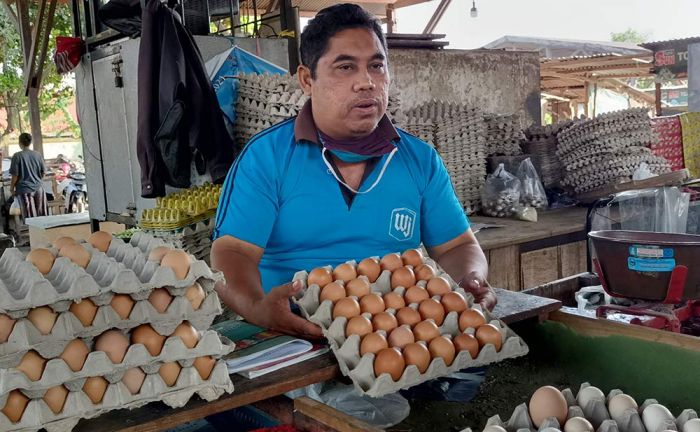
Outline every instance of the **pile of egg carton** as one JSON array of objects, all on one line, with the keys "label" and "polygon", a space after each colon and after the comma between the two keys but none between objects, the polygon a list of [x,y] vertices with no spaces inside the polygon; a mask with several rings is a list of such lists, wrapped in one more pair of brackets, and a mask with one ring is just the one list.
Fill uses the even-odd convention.
[{"label": "pile of egg carton", "polygon": [[143,228],[158,231],[177,231],[213,216],[217,208],[222,186],[209,183],[170,194],[165,197],[157,198],[155,208],[143,209],[138,225]]},{"label": "pile of egg carton", "polygon": [[540,179],[546,188],[558,187],[563,177],[563,166],[556,153],[558,145],[558,140],[557,135],[560,130],[571,125],[571,121],[563,122],[543,126],[533,125],[524,131],[525,139],[521,143],[521,148],[525,154],[530,154],[534,164],[539,168]]},{"label": "pile of egg carton", "polygon": [[184,252],[163,246],[162,241],[140,232],[135,234],[130,245],[104,232],[97,232],[84,245],[65,237],[58,239],[51,249],[34,249],[25,257],[18,249],[7,249],[0,260],[0,329],[0,431],[69,431],[83,418],[92,418],[110,410],[138,407],[154,401],[162,401],[173,408],[183,406],[195,393],[208,401],[234,391],[225,364],[220,358],[233,350],[233,344],[207,328],[222,309],[214,287],[223,277]]},{"label": "pile of egg carton", "polygon": [[566,169],[562,185],[571,189],[578,194],[593,191],[609,185],[631,180],[632,174],[644,161],[653,173],[660,174],[670,172],[670,166],[666,160],[653,154],[648,147],[657,139],[652,130],[648,114],[646,108],[634,108],[603,114],[593,119],[573,123],[559,132],[557,136],[558,142],[557,155]]},{"label": "pile of egg carton", "polygon": [[668,161],[673,171],[679,170],[684,168],[683,142],[682,137],[680,116],[668,116],[666,117],[656,117],[651,119],[652,130],[656,135],[658,139],[650,144],[650,148],[655,155],[662,157]]},{"label": "pile of egg carton", "polygon": [[374,397],[380,397],[465,368],[484,365],[527,354],[528,349],[524,341],[503,323],[475,304],[473,296],[462,289],[433,260],[424,257],[420,251],[413,248],[400,255],[396,253],[388,254],[380,260],[376,257],[364,259],[358,264],[351,261],[332,267],[318,268],[309,273],[300,270],[293,279],[303,281],[304,288],[298,298],[294,300],[306,318],[320,326],[338,361],[342,373],[350,378],[359,392]]},{"label": "pile of egg carton", "polygon": [[696,112],[686,112],[679,115],[681,124],[681,129],[683,148],[684,166],[689,170],[691,178],[700,178],[700,113]]},{"label": "pile of egg carton", "polygon": [[494,114],[490,113],[484,115],[484,120],[486,127],[486,151],[488,156],[500,155],[507,156],[518,155],[522,153],[520,146],[521,141],[525,138],[520,125],[520,118],[518,114]]},{"label": "pile of egg carton", "polygon": [[209,218],[188,226],[184,228],[172,231],[150,230],[143,230],[144,232],[164,241],[167,245],[177,249],[181,249],[192,255],[197,259],[209,263],[212,242],[211,240],[215,226],[215,218]]},{"label": "pile of egg carton", "polygon": [[467,213],[471,214],[479,210],[481,202],[481,191],[486,173],[486,156],[485,125],[482,112],[477,109],[461,104],[434,100],[415,107],[407,111],[409,122],[407,130],[435,147],[442,158],[449,173],[458,199]]},{"label": "pile of egg carton", "polygon": [[[558,419],[556,415],[540,419],[549,411],[558,411],[558,403],[547,397],[538,402],[534,401],[539,393],[544,394],[559,391],[555,388],[548,386],[541,388],[534,394],[529,404],[523,403],[516,408],[506,423],[497,415],[489,419],[483,432],[606,432],[663,432],[667,431],[700,432],[700,423],[696,411],[689,409],[684,410],[676,417],[664,406],[654,399],[647,399],[640,405],[630,396],[617,389],[611,390],[607,396],[599,389],[584,382],[575,397],[570,389],[561,390],[565,415]],[[466,429],[461,432],[471,432],[471,429]],[[539,403],[539,408],[533,405]],[[539,414],[533,414],[536,410]]]}]

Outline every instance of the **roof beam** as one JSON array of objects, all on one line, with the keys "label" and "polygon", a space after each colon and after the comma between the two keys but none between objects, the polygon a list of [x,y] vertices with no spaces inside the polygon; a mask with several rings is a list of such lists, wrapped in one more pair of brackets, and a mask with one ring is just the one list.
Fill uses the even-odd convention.
[{"label": "roof beam", "polygon": [[439,23],[443,16],[445,12],[451,3],[451,0],[441,0],[432,16],[431,17],[428,22],[422,33],[425,34],[431,34]]}]

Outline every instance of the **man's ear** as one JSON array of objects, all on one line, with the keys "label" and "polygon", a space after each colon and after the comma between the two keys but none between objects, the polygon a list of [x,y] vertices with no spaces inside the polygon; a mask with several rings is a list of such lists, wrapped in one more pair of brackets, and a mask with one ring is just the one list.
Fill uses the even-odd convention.
[{"label": "man's ear", "polygon": [[297,75],[299,83],[306,96],[311,96],[312,90],[312,82],[313,82],[311,70],[307,66],[299,65],[297,71]]}]

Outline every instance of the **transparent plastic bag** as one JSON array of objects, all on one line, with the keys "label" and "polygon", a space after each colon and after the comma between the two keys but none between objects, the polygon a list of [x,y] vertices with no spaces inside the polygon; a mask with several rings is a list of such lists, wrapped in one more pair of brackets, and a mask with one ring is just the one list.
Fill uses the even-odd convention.
[{"label": "transparent plastic bag", "polygon": [[548,202],[546,193],[544,187],[534,166],[529,157],[520,163],[516,176],[521,181],[520,201],[525,207],[544,208],[548,206]]},{"label": "transparent plastic bag", "polygon": [[643,180],[657,176],[657,175],[652,172],[649,168],[647,162],[642,162],[638,168],[634,171],[632,180],[639,181]]},{"label": "transparent plastic bag", "polygon": [[492,174],[488,175],[482,193],[482,199],[483,213],[489,216],[498,217],[509,217],[519,208],[520,188],[520,180],[506,170],[502,162]]}]

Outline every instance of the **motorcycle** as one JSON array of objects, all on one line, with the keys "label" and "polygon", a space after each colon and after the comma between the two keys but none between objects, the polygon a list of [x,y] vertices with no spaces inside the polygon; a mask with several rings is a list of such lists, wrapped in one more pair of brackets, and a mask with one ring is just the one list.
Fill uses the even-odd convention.
[{"label": "motorcycle", "polygon": [[65,203],[65,213],[81,213],[87,210],[87,190],[86,177],[84,173],[79,171],[71,170],[63,181],[61,181],[57,186],[58,192],[64,197]]}]

